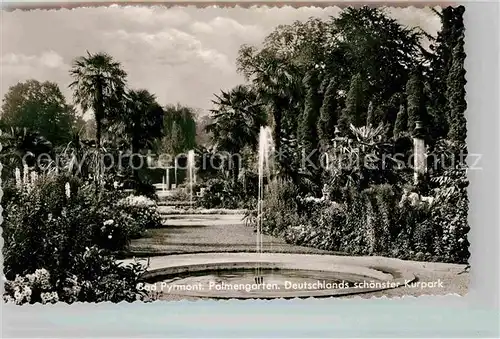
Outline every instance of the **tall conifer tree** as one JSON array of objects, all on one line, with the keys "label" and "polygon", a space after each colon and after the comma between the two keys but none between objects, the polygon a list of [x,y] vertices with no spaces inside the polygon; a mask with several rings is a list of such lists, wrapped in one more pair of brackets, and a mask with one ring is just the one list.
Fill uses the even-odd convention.
[{"label": "tall conifer tree", "polygon": [[306,93],[304,109],[299,123],[298,130],[299,143],[304,149],[306,153],[310,152],[317,147],[318,143],[317,123],[318,123],[319,112],[321,105],[321,98],[318,92],[319,84],[318,75],[316,71],[308,71],[303,80],[305,87]]},{"label": "tall conifer tree", "polygon": [[367,113],[367,119],[366,124],[369,126],[374,126],[375,124],[375,118],[374,114],[375,114],[374,110],[373,103],[374,102],[370,101],[368,106]]},{"label": "tall conifer tree", "polygon": [[407,131],[408,119],[406,108],[403,103],[402,105],[401,103],[400,107],[395,123],[393,134],[394,138],[400,136],[403,132]]},{"label": "tall conifer tree", "polygon": [[347,125],[347,131],[350,123],[351,124],[357,127],[364,125],[366,121],[366,116],[365,95],[363,85],[363,80],[360,74],[355,74],[351,79],[350,87],[347,95],[346,102],[346,106],[342,112],[341,123],[343,129],[345,129],[345,125]]},{"label": "tall conifer tree", "polygon": [[334,138],[334,134],[335,126],[337,123],[338,118],[337,115],[338,102],[336,97],[337,93],[336,83],[333,77],[329,82],[327,87],[325,93],[322,105],[320,111],[320,115],[317,126],[318,134],[319,139],[323,142],[327,142]]},{"label": "tall conifer tree", "polygon": [[408,120],[407,131],[412,132],[415,127],[415,122],[420,121],[426,126],[428,123],[426,106],[423,82],[422,81],[421,74],[419,70],[414,70],[411,75],[408,81],[406,89],[407,97],[407,112]]},{"label": "tall conifer tree", "polygon": [[452,61],[451,67],[448,74],[447,81],[447,90],[446,92],[448,112],[448,122],[449,128],[448,135],[448,139],[458,143],[465,143],[467,131],[466,126],[465,110],[467,106],[466,100],[465,83],[466,85],[464,62],[465,58],[463,38],[457,44],[453,50]]},{"label": "tall conifer tree", "polygon": [[429,127],[431,136],[435,139],[447,136],[448,131],[449,109],[448,105],[447,90],[448,75],[452,66],[453,58],[453,49],[461,38],[464,28],[463,15],[465,8],[462,6],[454,7],[451,6],[443,8],[439,13],[436,9],[435,12],[441,19],[441,29],[438,33],[435,44],[430,47],[434,50],[434,54],[431,59],[429,79],[430,85],[430,98],[431,105],[429,108],[429,112],[432,117],[432,123]]}]

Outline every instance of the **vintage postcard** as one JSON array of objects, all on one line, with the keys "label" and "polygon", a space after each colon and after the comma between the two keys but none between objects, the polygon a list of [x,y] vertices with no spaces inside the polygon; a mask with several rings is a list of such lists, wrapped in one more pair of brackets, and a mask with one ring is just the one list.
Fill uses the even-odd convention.
[{"label": "vintage postcard", "polygon": [[468,293],[469,267],[467,172],[474,161],[467,153],[466,136],[465,7],[283,7],[249,6],[245,8],[204,7],[114,6],[50,10],[3,10],[1,64],[1,163],[4,302],[20,305],[82,302],[229,299],[393,297]]}]

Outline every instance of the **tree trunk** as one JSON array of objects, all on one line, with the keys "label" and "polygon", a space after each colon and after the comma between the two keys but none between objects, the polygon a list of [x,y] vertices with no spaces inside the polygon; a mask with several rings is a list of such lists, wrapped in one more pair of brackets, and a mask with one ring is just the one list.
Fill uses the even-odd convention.
[{"label": "tree trunk", "polygon": [[237,184],[240,171],[240,165],[238,160],[234,165],[233,168],[233,183],[236,184]]},{"label": "tree trunk", "polygon": [[103,92],[102,83],[99,81],[97,81],[96,88],[96,100],[94,110],[96,125],[96,145],[99,150],[101,143],[102,124],[102,120],[104,116],[104,106],[103,95],[102,90]]},{"label": "tree trunk", "polygon": [[133,170],[133,177],[137,185],[138,183],[138,186],[140,182],[139,173],[139,172],[137,168],[140,163],[141,163],[140,158],[138,142],[138,140],[134,137],[132,140],[132,156],[133,162],[132,160]]},{"label": "tree trunk", "polygon": [[101,142],[100,144],[101,138],[101,120],[99,117],[98,119],[96,114],[96,146],[98,148],[100,148]]},{"label": "tree trunk", "polygon": [[273,115],[274,117],[274,129],[273,134],[276,152],[280,153],[279,152],[281,144],[281,128],[282,114],[280,109],[274,109]]}]

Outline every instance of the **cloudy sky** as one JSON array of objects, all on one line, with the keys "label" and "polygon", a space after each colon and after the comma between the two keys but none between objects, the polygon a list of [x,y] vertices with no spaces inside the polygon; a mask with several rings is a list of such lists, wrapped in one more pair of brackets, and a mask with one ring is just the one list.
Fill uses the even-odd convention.
[{"label": "cloudy sky", "polygon": [[[243,78],[236,71],[235,61],[240,44],[259,44],[278,24],[289,24],[296,20],[306,20],[312,16],[324,18],[338,15],[340,9],[336,7],[322,8],[307,7],[296,9],[291,7],[279,8],[258,7],[249,9],[237,8],[187,8],[139,7],[135,6],[123,7],[80,8],[71,10],[43,10],[2,12],[1,24],[0,93],[2,98],[12,84],[32,78],[42,81],[48,80],[58,83],[70,101],[71,94],[67,87],[71,80],[68,71],[74,58],[85,54],[87,50],[91,52],[105,51],[122,63],[128,74],[129,87],[134,88],[145,88],[156,94],[160,104],[181,103],[203,110],[210,109],[212,96],[221,89],[228,89],[242,82]],[[411,8],[388,8],[389,13],[405,25],[418,26],[435,35],[440,26],[439,19],[428,9]]]}]

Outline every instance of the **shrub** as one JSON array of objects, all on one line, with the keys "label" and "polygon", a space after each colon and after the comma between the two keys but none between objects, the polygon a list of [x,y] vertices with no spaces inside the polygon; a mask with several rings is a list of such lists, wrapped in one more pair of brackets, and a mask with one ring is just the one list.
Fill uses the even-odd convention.
[{"label": "shrub", "polygon": [[363,194],[353,187],[344,192],[346,200],[345,203],[345,209],[346,213],[345,217],[344,236],[340,238],[342,243],[339,250],[344,251],[348,253],[359,254],[367,252],[367,247],[365,233],[366,222],[365,209],[366,208]]},{"label": "shrub", "polygon": [[156,193],[156,188],[151,181],[139,181],[136,185],[135,189],[135,193],[138,195],[147,197],[154,200],[158,200],[158,197]]},{"label": "shrub", "polygon": [[130,195],[118,201],[119,206],[120,205],[132,207],[152,207],[156,206],[156,202],[152,200],[145,196],[140,196]]},{"label": "shrub", "polygon": [[70,296],[66,296],[64,291],[66,279],[72,279],[68,272],[78,277],[82,283],[81,288],[89,296],[78,296],[78,300],[132,300],[132,295],[135,291],[132,286],[136,278],[137,269],[126,270],[114,265],[114,258],[108,256],[109,252],[124,249],[132,238],[140,235],[146,227],[158,227],[161,221],[153,201],[144,197],[125,197],[118,191],[96,190],[96,186],[65,175],[52,174],[40,177],[28,187],[11,188],[11,194],[1,202],[5,205],[3,226],[4,246],[4,274],[11,283],[10,296],[21,302],[28,302],[27,296],[19,297],[27,288],[34,289],[26,283],[32,279],[30,275],[42,268],[50,272],[51,290],[38,289],[31,301],[42,301],[42,294],[47,301],[52,293],[56,293],[59,300],[71,300]]},{"label": "shrub", "polygon": [[425,253],[429,246],[428,240],[432,237],[431,233],[433,229],[429,229],[425,221],[430,219],[430,210],[428,205],[419,201],[402,200],[395,211],[395,223],[392,234],[394,241],[391,251],[391,255],[404,259],[415,259],[415,253]]},{"label": "shrub", "polygon": [[441,260],[447,262],[466,263],[470,255],[469,249],[469,243],[467,235],[470,229],[467,220],[467,216],[468,204],[466,198],[458,204],[454,206],[449,204],[441,205],[437,205],[432,211],[432,223],[428,226],[438,230],[434,238],[434,253]]},{"label": "shrub", "polygon": [[434,252],[439,259],[448,262],[466,263],[470,255],[467,235],[470,229],[467,218],[468,216],[468,202],[467,190],[468,182],[466,176],[466,172],[462,169],[451,169],[444,172],[442,176],[434,178],[433,183],[440,185],[435,191],[435,197],[434,202],[431,208],[431,221],[428,226],[436,230],[434,238]]},{"label": "shrub", "polygon": [[132,216],[127,209],[112,205],[110,206],[102,206],[96,213],[96,222],[94,223],[91,243],[108,250],[115,251],[123,249],[129,244],[130,240],[140,236],[144,230],[144,227],[136,220]]},{"label": "shrub", "polygon": [[366,207],[366,233],[370,236],[369,243],[369,253],[387,254],[391,245],[391,236],[394,232],[393,226],[394,222],[394,212],[396,212],[397,198],[398,198],[392,187],[392,186],[386,184],[373,186],[363,192],[363,197]]},{"label": "shrub", "polygon": [[[469,228],[467,222],[467,195],[462,181],[458,178],[435,191],[435,196],[424,199],[416,193],[407,192],[403,196],[398,188],[385,184],[372,186],[362,191],[351,188],[342,191],[343,202],[338,203],[312,197],[302,198],[295,196],[296,192],[290,182],[274,181],[266,197],[264,214],[265,226],[264,230],[271,234],[281,234],[288,242],[317,248],[359,255],[386,255],[403,259],[440,261],[459,263],[465,263],[469,257],[467,235]],[[457,185],[454,189],[451,185]]]},{"label": "shrub", "polygon": [[297,198],[298,188],[290,181],[277,179],[270,182],[265,193],[263,205],[263,229],[272,234],[281,234],[287,227],[301,225],[301,219],[299,216],[299,206],[297,202]]},{"label": "shrub", "polygon": [[118,263],[113,256],[107,255],[105,251],[94,246],[78,254],[73,272],[78,277],[81,282],[81,291],[78,296],[79,301],[89,301],[93,302],[110,301],[114,302],[125,301],[131,302],[144,299],[146,296],[142,291],[138,289],[138,284],[141,280],[142,276],[148,267],[138,262],[128,265],[123,265]]},{"label": "shrub", "polygon": [[45,304],[49,302],[52,303],[59,301],[58,293],[53,291],[53,283],[50,274],[47,270],[42,268],[43,269],[36,269],[34,273],[23,276],[17,275],[14,281],[6,281],[4,287],[5,285],[4,301],[9,302],[14,302],[19,305],[26,303],[32,303],[41,302]]},{"label": "shrub", "polygon": [[219,178],[209,179],[204,185],[197,186],[200,188],[205,188],[204,194],[197,202],[198,205],[204,208],[210,209],[211,208],[225,208],[229,209],[244,208],[255,208],[256,204],[256,198],[257,194],[251,194],[248,189],[246,191],[241,183],[235,183],[231,181]]},{"label": "shrub", "polygon": [[341,247],[342,236],[344,232],[345,222],[345,207],[344,205],[331,202],[325,202],[322,210],[318,211],[316,216],[310,219],[312,224],[317,219],[317,227],[318,231],[314,238],[310,240],[310,245],[321,249],[330,250],[339,250]]},{"label": "shrub", "polygon": [[43,178],[30,192],[24,191],[18,192],[19,200],[5,201],[3,232],[5,241],[3,251],[4,255],[5,273],[8,277],[17,274],[25,275],[59,260],[63,266],[68,260],[67,256],[73,252],[72,247],[86,246],[92,237],[92,229],[95,222],[95,213],[92,207],[91,201],[80,195],[67,197],[63,184],[62,190],[54,184],[59,178]]},{"label": "shrub", "polygon": [[161,217],[157,209],[157,205],[155,201],[144,196],[135,196],[131,195],[119,201],[115,206],[118,210],[123,210],[134,221],[135,225],[131,225],[131,236],[136,237],[140,236],[143,230],[161,227]]},{"label": "shrub", "polygon": [[180,185],[174,192],[174,193],[171,198],[169,197],[168,196],[167,200],[180,201],[188,201],[190,198],[190,194],[189,189]]},{"label": "shrub", "polygon": [[64,271],[56,271],[55,275],[45,268],[37,269],[32,273],[24,275],[16,275],[15,279],[5,281],[4,302],[13,302],[19,305],[27,303],[54,303],[60,301],[69,303],[76,302],[95,302],[110,301],[114,302],[144,300],[148,298],[145,292],[137,288],[146,267],[139,263],[123,266],[117,263],[113,257],[107,255],[96,247],[85,248],[83,252],[76,253],[73,266]]}]

